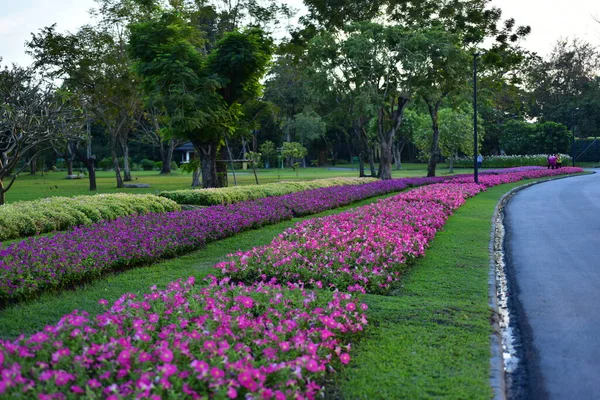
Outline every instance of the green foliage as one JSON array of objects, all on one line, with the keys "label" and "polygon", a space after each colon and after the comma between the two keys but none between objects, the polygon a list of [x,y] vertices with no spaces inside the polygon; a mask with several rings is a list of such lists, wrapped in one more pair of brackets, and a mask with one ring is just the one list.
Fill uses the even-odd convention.
[{"label": "green foliage", "polygon": [[331,178],[301,182],[284,182],[253,186],[240,186],[224,188],[206,189],[197,189],[170,191],[164,191],[159,193],[160,196],[170,199],[180,204],[185,204],[207,206],[222,204],[230,204],[243,201],[257,199],[265,197],[279,196],[306,190],[326,187],[337,186],[356,185],[376,181],[374,178]]},{"label": "green foliage", "polygon": [[150,194],[138,195],[120,193],[118,194],[103,194],[91,196],[63,197],[53,197],[27,202],[18,202],[0,206],[0,242],[6,240],[29,236],[86,225],[105,220],[113,220],[119,217],[134,214],[143,214],[153,212],[159,213],[180,210],[180,206],[170,200]]},{"label": "green foliage", "polygon": [[[459,154],[467,154],[472,153],[473,147],[473,112],[471,106],[458,110],[444,108],[439,111],[440,149],[443,156],[455,161]],[[419,129],[416,129],[414,139],[417,146],[424,156],[424,158],[430,158],[431,142],[431,128],[428,123],[428,118],[422,115],[419,124]],[[482,126],[480,124],[478,138],[481,144],[484,138],[484,134]]]},{"label": "green foliage", "polygon": [[317,113],[312,110],[307,110],[303,112],[295,115],[290,128],[295,132],[295,137],[305,143],[321,138],[325,135],[327,126],[321,117]]},{"label": "green foliage", "polygon": [[154,161],[147,159],[142,159],[139,164],[140,167],[145,171],[150,171],[156,168],[157,167],[157,163]]},{"label": "green foliage", "polygon": [[265,141],[264,143],[259,146],[259,150],[265,160],[265,165],[266,165],[270,166],[271,162],[275,161],[275,157],[277,154],[277,150],[275,144],[271,141]]},{"label": "green foliage", "polygon": [[308,154],[308,150],[301,144],[297,142],[284,142],[282,148],[281,155],[286,158],[289,157],[295,160],[304,158]]},{"label": "green foliage", "polygon": [[538,154],[543,153],[547,154],[552,153],[568,153],[570,149],[572,139],[572,135],[564,125],[552,122],[536,123],[530,123],[523,121],[511,120],[504,124],[500,140],[501,148],[508,154]]},{"label": "green foliage", "polygon": [[[111,157],[105,157],[97,163],[97,167],[104,170],[112,170],[114,166],[113,161]],[[124,157],[118,157],[118,163],[121,169],[122,167],[123,169],[124,161]],[[132,165],[132,161],[130,157],[129,160],[129,164]]]}]

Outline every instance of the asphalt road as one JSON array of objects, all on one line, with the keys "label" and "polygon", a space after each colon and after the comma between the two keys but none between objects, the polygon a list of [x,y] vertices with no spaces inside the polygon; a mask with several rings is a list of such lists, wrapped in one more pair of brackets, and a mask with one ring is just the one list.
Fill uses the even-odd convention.
[{"label": "asphalt road", "polygon": [[521,390],[516,391],[515,398],[532,399],[600,399],[600,173],[574,177],[535,185],[516,194],[505,209],[507,270],[509,277],[509,287],[522,347]]}]

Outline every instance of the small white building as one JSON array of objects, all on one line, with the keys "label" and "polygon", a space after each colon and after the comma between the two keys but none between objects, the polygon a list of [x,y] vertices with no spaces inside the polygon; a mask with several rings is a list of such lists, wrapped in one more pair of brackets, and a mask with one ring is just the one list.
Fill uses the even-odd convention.
[{"label": "small white building", "polygon": [[181,163],[186,164],[184,163],[188,163],[195,158],[195,154],[196,150],[191,142],[187,142],[182,145],[176,148],[175,151],[181,153]]}]

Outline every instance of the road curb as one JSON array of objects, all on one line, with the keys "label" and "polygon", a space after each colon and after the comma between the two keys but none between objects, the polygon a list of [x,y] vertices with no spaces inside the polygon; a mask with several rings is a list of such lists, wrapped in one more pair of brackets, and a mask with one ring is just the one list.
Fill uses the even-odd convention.
[{"label": "road curb", "polygon": [[493,400],[507,400],[507,389],[502,334],[500,323],[501,316],[499,308],[497,269],[499,264],[503,269],[504,263],[504,207],[517,192],[538,184],[560,179],[571,178],[580,175],[565,175],[567,176],[554,177],[525,184],[517,187],[504,194],[496,205],[491,222],[492,222],[489,246],[490,259],[488,281],[488,288],[489,306],[492,312],[491,322],[492,328],[492,332],[490,336],[491,349],[490,368],[490,383],[493,393]]}]

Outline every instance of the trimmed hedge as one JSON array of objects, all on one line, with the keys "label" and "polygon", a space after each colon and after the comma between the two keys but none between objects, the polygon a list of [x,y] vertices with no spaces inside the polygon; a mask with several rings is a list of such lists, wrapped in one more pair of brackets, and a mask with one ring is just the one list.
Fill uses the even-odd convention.
[{"label": "trimmed hedge", "polygon": [[77,226],[83,226],[106,220],[114,220],[120,217],[133,214],[160,213],[181,210],[180,206],[176,203],[165,198],[149,194],[119,194],[102,194],[90,196],[64,197],[52,197],[31,201],[13,203],[0,206],[0,242],[7,240],[60,230],[65,230]]},{"label": "trimmed hedge", "polygon": [[[542,154],[535,155],[515,155],[493,156],[484,156],[482,166],[484,168],[503,168],[527,166],[547,166],[547,161],[548,155]],[[460,157],[455,161],[454,166],[460,168],[462,167],[467,168],[473,168],[473,157]],[[571,156],[565,154],[561,154],[562,158],[562,165],[564,166],[571,165]]]},{"label": "trimmed hedge", "polygon": [[377,181],[379,179],[373,178],[329,178],[309,181],[283,182],[252,186],[240,186],[223,188],[207,189],[192,189],[160,192],[159,196],[167,198],[181,204],[208,206],[224,204],[231,204],[243,201],[254,200],[267,197],[278,196],[314,189],[337,186],[343,186],[358,185]]}]

